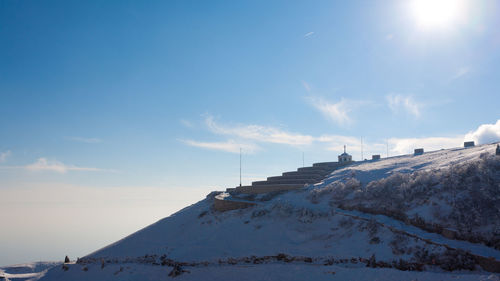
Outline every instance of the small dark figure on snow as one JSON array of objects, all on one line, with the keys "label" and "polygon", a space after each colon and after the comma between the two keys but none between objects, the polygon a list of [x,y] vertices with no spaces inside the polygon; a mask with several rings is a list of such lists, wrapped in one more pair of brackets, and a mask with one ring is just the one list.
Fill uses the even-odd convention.
[{"label": "small dark figure on snow", "polygon": [[185,272],[189,273],[189,271],[185,270],[183,270],[180,264],[176,263],[175,263],[171,272],[167,275],[173,278],[179,275],[180,275]]},{"label": "small dark figure on snow", "polygon": [[500,145],[498,144],[497,143],[496,151],[496,155],[500,155]]},{"label": "small dark figure on snow", "polygon": [[68,256],[66,256],[64,260],[64,263],[70,263],[70,260]]}]

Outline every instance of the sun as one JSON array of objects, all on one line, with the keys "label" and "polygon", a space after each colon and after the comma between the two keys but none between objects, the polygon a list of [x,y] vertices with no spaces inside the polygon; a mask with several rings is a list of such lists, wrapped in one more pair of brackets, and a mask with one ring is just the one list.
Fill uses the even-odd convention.
[{"label": "sun", "polygon": [[466,11],[466,0],[413,0],[411,3],[411,10],[416,22],[419,27],[427,29],[449,28],[458,24],[465,19]]}]

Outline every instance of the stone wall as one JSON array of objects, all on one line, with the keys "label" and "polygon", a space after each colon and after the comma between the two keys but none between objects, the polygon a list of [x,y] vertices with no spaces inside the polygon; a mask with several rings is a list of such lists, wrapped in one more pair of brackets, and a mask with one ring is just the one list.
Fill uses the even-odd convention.
[{"label": "stone wall", "polygon": [[222,212],[231,210],[240,209],[251,207],[256,205],[256,203],[247,202],[239,201],[234,201],[221,199],[216,197],[215,199],[214,197],[214,203],[213,205],[215,210],[220,211]]},{"label": "stone wall", "polygon": [[284,184],[282,185],[273,185],[251,186],[245,186],[237,187],[233,189],[228,189],[228,192],[229,191],[246,194],[257,194],[273,192],[278,191],[283,191],[294,190],[299,189],[304,187],[304,185],[300,184],[299,185],[295,184]]}]

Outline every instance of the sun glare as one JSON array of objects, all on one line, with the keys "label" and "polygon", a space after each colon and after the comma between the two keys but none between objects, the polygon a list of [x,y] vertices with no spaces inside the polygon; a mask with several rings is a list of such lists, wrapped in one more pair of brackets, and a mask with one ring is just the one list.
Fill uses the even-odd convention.
[{"label": "sun glare", "polygon": [[411,9],[418,26],[426,29],[433,28],[450,28],[464,20],[466,12],[466,5],[465,0],[414,0],[412,3]]}]

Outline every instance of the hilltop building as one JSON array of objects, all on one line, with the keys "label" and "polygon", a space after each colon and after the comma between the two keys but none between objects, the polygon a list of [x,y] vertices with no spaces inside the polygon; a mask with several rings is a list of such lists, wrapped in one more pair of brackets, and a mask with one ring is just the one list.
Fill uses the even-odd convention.
[{"label": "hilltop building", "polygon": [[497,144],[496,151],[496,155],[500,155],[500,145]]},{"label": "hilltop building", "polygon": [[352,156],[350,154],[346,153],[346,147],[344,144],[344,152],[342,154],[338,156],[338,160],[339,164],[347,164],[351,162],[352,162]]},{"label": "hilltop building", "polygon": [[472,147],[476,146],[475,145],[474,141],[466,141],[468,142],[464,142],[464,148]]},{"label": "hilltop building", "polygon": [[414,154],[415,156],[420,155],[422,155],[424,153],[424,149],[422,148],[417,148],[419,149],[414,149]]}]

